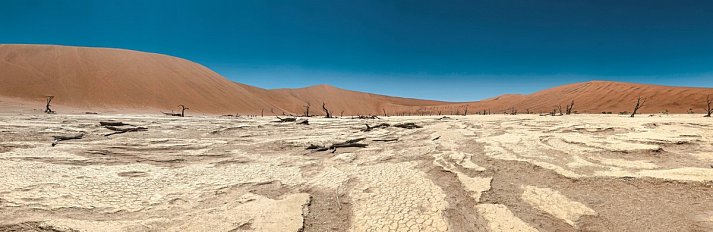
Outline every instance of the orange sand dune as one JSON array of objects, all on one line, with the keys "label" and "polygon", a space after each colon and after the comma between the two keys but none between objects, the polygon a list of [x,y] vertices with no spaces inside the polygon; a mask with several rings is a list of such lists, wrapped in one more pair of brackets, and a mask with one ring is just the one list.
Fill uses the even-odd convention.
[{"label": "orange sand dune", "polygon": [[480,111],[489,109],[494,113],[511,112],[513,107],[519,112],[531,111],[535,113],[552,111],[556,105],[562,105],[563,111],[567,104],[574,100],[574,110],[580,113],[591,113],[632,111],[638,96],[647,99],[645,106],[640,110],[644,113],[657,113],[667,111],[671,113],[687,113],[689,109],[703,114],[707,95],[713,96],[713,88],[676,87],[605,81],[592,81],[587,82],[570,84],[548,89],[527,95],[504,95],[500,97],[464,104],[456,104],[461,107],[467,106],[474,111]]},{"label": "orange sand dune", "polygon": [[514,107],[519,111],[548,112],[557,104],[565,105],[574,99],[576,111],[583,113],[616,112],[630,110],[637,96],[650,97],[648,104],[642,112],[659,112],[667,110],[673,113],[685,113],[690,108],[701,113],[707,94],[713,95],[713,89],[703,88],[673,87],[625,83],[596,81],[566,85],[527,95],[507,95],[475,102],[453,103],[393,97],[346,90],[324,85],[295,89],[283,89],[269,90],[233,82],[199,64],[187,60],[169,56],[128,50],[44,45],[0,45],[0,102],[23,102],[8,105],[13,108],[23,104],[35,108],[43,107],[44,96],[50,95],[55,96],[54,104],[56,110],[73,109],[107,112],[133,111],[152,112],[177,110],[180,103],[190,107],[189,113],[228,114],[290,114],[301,115],[307,102],[311,105],[310,114],[324,115],[321,108],[323,101],[334,115],[366,115],[371,114],[382,115],[385,110],[388,115],[405,114],[417,115],[421,112],[449,114],[457,112],[462,113],[467,106],[470,112],[489,110],[493,113],[501,113]]}]

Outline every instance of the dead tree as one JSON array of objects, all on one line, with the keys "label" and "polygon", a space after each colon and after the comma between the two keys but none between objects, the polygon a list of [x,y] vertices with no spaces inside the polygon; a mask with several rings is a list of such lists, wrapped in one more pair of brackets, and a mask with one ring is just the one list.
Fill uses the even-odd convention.
[{"label": "dead tree", "polygon": [[572,113],[573,108],[574,104],[574,100],[572,100],[570,104],[566,105],[566,114],[569,115]]},{"label": "dead tree", "polygon": [[468,107],[466,106],[464,110],[464,114],[462,115],[467,116],[468,111]]},{"label": "dead tree", "polygon": [[384,108],[382,108],[383,114],[384,112],[384,117],[388,117],[388,116]]},{"label": "dead tree", "polygon": [[305,111],[304,116],[306,117],[310,117],[309,110],[311,106],[311,105],[308,101],[307,105],[303,106],[305,109]]},{"label": "dead tree", "polygon": [[329,111],[326,107],[326,103],[325,105],[324,101],[322,107],[326,114],[325,118],[332,118],[332,116]]},{"label": "dead tree", "polygon": [[340,118],[344,116],[343,115],[344,111],[341,111],[340,114]]},{"label": "dead tree", "polygon": [[713,100],[709,94],[707,97],[706,104],[707,106],[706,111],[706,115],[703,117],[711,117],[712,112],[713,114],[713,109],[711,109],[711,105],[713,102]]},{"label": "dead tree", "polygon": [[561,104],[557,105],[555,107],[558,112],[559,112],[559,116],[562,116],[563,114],[562,108]]},{"label": "dead tree", "polygon": [[637,112],[641,107],[644,107],[647,100],[647,98],[642,98],[640,95],[637,99],[637,101],[634,107],[634,109],[631,115],[629,116],[633,118]]},{"label": "dead tree", "polygon": [[185,115],[185,110],[186,110],[190,109],[188,108],[184,105],[179,105],[180,108],[181,106],[181,110],[180,117],[184,117]]},{"label": "dead tree", "polygon": [[261,117],[264,117],[264,109],[265,108],[261,109]]},{"label": "dead tree", "polygon": [[54,111],[50,108],[51,104],[52,99],[53,101],[54,96],[45,96],[47,97],[46,102],[46,108],[44,112],[48,114],[52,114],[56,112]]}]

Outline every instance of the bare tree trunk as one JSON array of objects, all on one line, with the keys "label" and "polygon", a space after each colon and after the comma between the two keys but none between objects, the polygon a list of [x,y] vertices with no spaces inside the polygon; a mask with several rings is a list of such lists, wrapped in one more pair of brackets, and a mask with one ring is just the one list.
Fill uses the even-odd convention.
[{"label": "bare tree trunk", "polygon": [[630,117],[635,117],[635,115],[642,106],[643,108],[647,99],[645,98],[642,99],[641,96],[639,96],[635,105],[632,113]]},{"label": "bare tree trunk", "polygon": [[467,116],[468,108],[466,105],[464,112],[464,116]]},{"label": "bare tree trunk", "polygon": [[306,117],[310,117],[309,110],[311,105],[308,101],[307,105],[304,106],[305,110],[305,112],[304,116]]},{"label": "bare tree trunk", "polygon": [[712,112],[713,114],[713,109],[711,107],[712,102],[713,104],[713,100],[709,94],[707,97],[706,103],[707,107],[706,110],[707,114],[703,117],[711,117]]},{"label": "bare tree trunk", "polygon": [[180,116],[183,117],[185,116],[185,110],[186,110],[190,109],[188,108],[184,105],[179,105],[180,108],[181,106],[181,112]]},{"label": "bare tree trunk", "polygon": [[383,114],[384,112],[384,117],[388,117],[387,112],[386,114],[385,108],[382,108]]},{"label": "bare tree trunk", "polygon": [[51,101],[53,100],[54,96],[47,96],[46,104],[46,108],[44,112],[48,114],[56,113],[52,110],[51,111],[50,105],[51,107]]},{"label": "bare tree trunk", "polygon": [[332,117],[329,111],[326,107],[326,103],[325,105],[324,101],[322,107],[326,114],[326,118],[330,118]]},{"label": "bare tree trunk", "polygon": [[264,117],[264,109],[265,108],[261,109],[261,117]]},{"label": "bare tree trunk", "polygon": [[571,103],[566,106],[566,114],[569,115],[570,115],[573,109],[574,104],[574,100],[572,100]]}]

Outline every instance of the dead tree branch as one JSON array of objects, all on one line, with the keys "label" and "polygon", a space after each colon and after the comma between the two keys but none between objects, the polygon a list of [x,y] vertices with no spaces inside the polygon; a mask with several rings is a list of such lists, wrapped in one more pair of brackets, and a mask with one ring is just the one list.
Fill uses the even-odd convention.
[{"label": "dead tree branch", "polygon": [[54,140],[52,144],[50,145],[53,147],[57,145],[60,141],[70,140],[81,139],[83,138],[85,134],[83,133],[79,134],[70,136],[52,136]]},{"label": "dead tree branch", "polygon": [[129,132],[133,132],[146,131],[149,129],[145,127],[137,127],[121,128],[110,126],[105,126],[104,128],[114,131],[116,131],[115,132],[104,135],[105,136],[107,137],[113,135],[120,134]]},{"label": "dead tree branch", "polygon": [[366,128],[361,130],[361,131],[366,132],[368,132],[374,129],[383,128],[389,127],[391,125],[387,123],[382,123],[377,125],[376,125],[372,127],[367,124],[365,124],[366,126]]},{"label": "dead tree branch", "polygon": [[421,126],[417,125],[414,123],[403,123],[399,124],[395,124],[394,127],[404,128],[405,129],[409,129],[422,128]]},{"label": "dead tree branch", "polygon": [[297,118],[281,118],[278,116],[275,117],[279,120],[277,121],[273,121],[276,122],[280,123],[291,122],[296,122]]},{"label": "dead tree branch", "polygon": [[111,126],[115,126],[113,127],[120,126],[132,126],[131,124],[127,124],[122,122],[110,121],[101,121],[100,124],[100,126],[104,127]]}]

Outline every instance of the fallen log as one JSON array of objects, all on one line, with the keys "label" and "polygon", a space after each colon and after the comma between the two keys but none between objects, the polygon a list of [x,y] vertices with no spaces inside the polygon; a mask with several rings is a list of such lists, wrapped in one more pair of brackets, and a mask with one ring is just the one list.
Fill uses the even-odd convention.
[{"label": "fallen log", "polygon": [[367,124],[365,124],[366,126],[366,128],[360,131],[367,132],[368,132],[374,129],[383,128],[389,127],[391,125],[387,123],[382,123],[377,125],[376,125],[372,127]]},{"label": "fallen log", "polygon": [[83,133],[79,134],[70,136],[52,136],[54,140],[51,146],[53,147],[57,145],[60,141],[70,140],[81,139],[83,138],[85,134]]},{"label": "fallen log", "polygon": [[279,120],[277,121],[273,121],[276,122],[280,123],[291,122],[296,122],[297,120],[297,118],[281,118],[277,116],[275,117]]},{"label": "fallen log", "polygon": [[105,128],[110,130],[115,131],[115,132],[104,135],[105,136],[109,136],[119,134],[130,132],[146,131],[149,129],[145,127],[135,127],[123,128],[119,128],[111,126],[105,126]]},{"label": "fallen log", "polygon": [[309,123],[308,119],[303,119],[305,120],[302,120],[296,123],[298,124],[305,125],[309,125]]},{"label": "fallen log", "polygon": [[328,147],[311,144],[305,149],[310,150],[321,151],[332,150],[336,150],[336,148],[353,147],[365,147],[369,144],[359,143],[360,142],[366,139],[367,138],[356,138],[358,139],[354,139],[348,140],[344,142],[332,144],[332,145]]},{"label": "fallen log", "polygon": [[393,126],[396,127],[408,129],[422,128],[422,126],[417,125],[414,123],[400,123],[402,124],[397,124]]},{"label": "fallen log", "polygon": [[111,126],[115,126],[113,127],[120,126],[132,126],[131,124],[127,124],[122,122],[110,121],[100,121],[100,126],[104,127]]},{"label": "fallen log", "polygon": [[375,139],[371,141],[384,142],[398,141],[398,138],[389,138],[385,139]]}]

